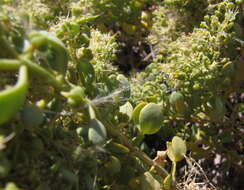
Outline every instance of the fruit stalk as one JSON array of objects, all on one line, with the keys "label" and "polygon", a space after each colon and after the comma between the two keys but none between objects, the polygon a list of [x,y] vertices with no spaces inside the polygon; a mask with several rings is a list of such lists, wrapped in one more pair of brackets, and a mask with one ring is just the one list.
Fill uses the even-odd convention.
[{"label": "fruit stalk", "polygon": [[19,68],[21,64],[22,63],[18,60],[10,59],[0,59],[0,70],[15,70]]},{"label": "fruit stalk", "polygon": [[118,136],[122,139],[123,143],[130,151],[131,152],[137,157],[141,160],[147,165],[150,167],[154,167],[158,174],[164,178],[167,176],[168,176],[168,172],[163,168],[152,160],[144,153],[140,151],[135,147],[134,147],[129,139],[118,131],[118,130],[113,127],[112,127],[109,125],[105,125],[109,133],[113,136],[117,138]]},{"label": "fruit stalk", "polygon": [[53,87],[57,88],[59,90],[65,90],[69,89],[69,87],[66,82],[65,84],[63,81],[61,81],[57,80],[55,76],[51,73],[45,69],[36,64],[35,64],[29,60],[24,58],[20,59],[22,60],[22,64],[26,65],[30,70],[36,73],[40,76],[47,79]]}]

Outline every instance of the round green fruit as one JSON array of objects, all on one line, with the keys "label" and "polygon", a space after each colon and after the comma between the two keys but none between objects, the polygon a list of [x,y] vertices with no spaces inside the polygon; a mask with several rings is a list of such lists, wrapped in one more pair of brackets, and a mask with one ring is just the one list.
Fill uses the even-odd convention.
[{"label": "round green fruit", "polygon": [[49,61],[48,59],[48,63],[51,67],[53,69],[64,74],[65,74],[67,70],[69,55],[68,57],[68,52],[65,46],[62,41],[52,34],[48,32],[44,31],[34,31],[29,34],[29,40],[31,45],[35,48],[41,51],[43,51],[47,50],[51,52],[51,55]]},{"label": "round green fruit", "polygon": [[181,92],[180,92],[175,91],[171,93],[170,98],[169,100],[172,105],[177,105],[175,104],[182,103],[184,101],[184,97]]},{"label": "round green fruit", "polygon": [[158,105],[154,103],[150,103],[143,107],[142,109],[139,116],[139,130],[140,130],[142,134],[154,134],[160,130],[162,123],[162,114],[161,107]]},{"label": "round green fruit", "polygon": [[144,107],[148,104],[146,102],[142,102],[136,106],[133,111],[132,115],[132,119],[136,125],[137,124],[139,123],[139,115],[143,107]]},{"label": "round green fruit", "polygon": [[236,2],[235,0],[236,4],[240,5],[241,4],[244,2],[243,0],[236,0]]},{"label": "round green fruit", "polygon": [[208,113],[206,113],[209,117],[211,121],[218,122],[222,121],[223,117],[224,118],[226,111],[225,105],[221,98],[216,96],[217,97],[213,97],[209,102],[207,106],[206,111]]},{"label": "round green fruit", "polygon": [[169,100],[171,104],[172,104],[174,108],[177,113],[182,114],[184,115],[187,111],[187,105],[184,100],[184,97],[181,92],[174,91],[170,96]]},{"label": "round green fruit", "polygon": [[109,159],[109,160],[106,164],[105,162],[105,166],[108,170],[109,168],[109,170],[112,174],[116,174],[116,173],[120,172],[121,168],[121,164],[120,161],[117,157],[113,156],[112,155]]},{"label": "round green fruit", "polygon": [[81,126],[77,128],[76,131],[77,135],[84,137],[87,137],[88,133],[88,127],[86,126]]},{"label": "round green fruit", "polygon": [[14,184],[16,183],[10,182],[6,184],[5,189],[6,190],[19,190],[19,188]]},{"label": "round green fruit", "polygon": [[100,121],[96,119],[92,119],[89,126],[90,128],[88,130],[88,139],[94,144],[103,144],[106,140],[107,136],[107,132],[105,127],[104,126]]},{"label": "round green fruit", "polygon": [[167,154],[171,161],[174,162],[178,162],[182,160],[186,154],[187,149],[185,141],[180,138],[181,137],[176,136],[174,138],[173,136],[172,142],[168,142],[167,145]]},{"label": "round green fruit", "polygon": [[26,127],[37,127],[41,125],[43,123],[44,117],[43,113],[41,109],[34,105],[28,105],[26,106],[25,106],[22,112],[21,117],[23,122]]}]

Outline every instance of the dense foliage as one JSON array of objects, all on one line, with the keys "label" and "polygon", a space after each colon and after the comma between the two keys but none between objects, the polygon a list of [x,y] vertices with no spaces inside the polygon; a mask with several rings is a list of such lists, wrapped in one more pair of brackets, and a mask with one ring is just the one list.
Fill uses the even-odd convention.
[{"label": "dense foliage", "polygon": [[[94,190],[98,189],[115,190],[162,190],[184,189],[180,184],[184,184],[186,189],[192,190],[183,177],[185,166],[189,165],[189,160],[194,159],[202,165],[202,176],[195,178],[193,182],[207,182],[197,187],[204,188],[237,189],[243,189],[241,177],[244,173],[243,162],[244,158],[243,154],[244,98],[243,94],[244,66],[243,48],[244,40],[244,3],[240,0],[80,0],[1,0],[0,5],[0,189],[7,190],[33,189],[40,190],[56,189],[79,190]],[[206,180],[206,175],[211,181]]]}]

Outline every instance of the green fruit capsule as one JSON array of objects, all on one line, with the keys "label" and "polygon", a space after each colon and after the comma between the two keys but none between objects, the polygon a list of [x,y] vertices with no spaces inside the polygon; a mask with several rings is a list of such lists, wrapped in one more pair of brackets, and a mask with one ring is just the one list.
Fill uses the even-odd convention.
[{"label": "green fruit capsule", "polygon": [[140,130],[142,134],[153,134],[159,131],[161,127],[162,123],[162,114],[161,107],[158,105],[154,103],[150,103],[143,107],[142,109],[139,116],[139,130]]},{"label": "green fruit capsule", "polygon": [[113,174],[119,173],[121,169],[121,165],[120,161],[117,157],[113,156],[112,155],[109,159],[109,161],[105,163],[105,167],[110,170],[108,171],[111,172]]},{"label": "green fruit capsule", "polygon": [[51,51],[52,53],[52,55],[49,61],[49,63],[52,69],[59,71],[57,72],[65,73],[67,69],[68,61],[68,53],[65,46],[62,42],[62,41],[50,33],[45,31],[35,31],[31,33],[30,33],[29,37],[30,43],[32,46],[40,51]]},{"label": "green fruit capsule", "polygon": [[178,162],[185,158],[184,157],[186,153],[187,150],[185,141],[184,141],[179,137],[175,136],[174,138],[173,136],[172,143],[170,142],[167,143],[167,154],[171,161],[174,162]]},{"label": "green fruit capsule", "polygon": [[96,119],[92,119],[89,126],[90,128],[88,130],[88,139],[94,144],[103,144],[106,140],[107,136],[107,132],[105,127],[104,126],[100,121]]},{"label": "green fruit capsule", "polygon": [[22,112],[21,117],[23,122],[25,126],[31,128],[40,126],[44,120],[44,116],[42,110],[36,106],[34,105],[28,105],[26,106],[25,106]]},{"label": "green fruit capsule", "polygon": [[8,184],[7,182],[5,189],[3,190],[21,190],[14,184],[16,183],[10,182]]},{"label": "green fruit capsule", "polygon": [[132,115],[132,119],[136,125],[137,124],[139,123],[139,116],[142,109],[142,108],[146,106],[148,104],[146,102],[142,102],[136,106],[133,111]]},{"label": "green fruit capsule", "polygon": [[84,83],[87,84],[91,84],[95,79],[95,71],[93,65],[89,62],[91,61],[86,60],[82,60],[81,62],[77,64],[77,69],[79,73],[82,77]]},{"label": "green fruit capsule", "polygon": [[184,95],[183,97],[182,93],[174,91],[174,92],[171,93],[170,98],[171,99],[169,99],[171,104],[174,105],[175,105],[184,101]]},{"label": "green fruit capsule", "polygon": [[177,113],[181,114],[185,114],[187,111],[187,106],[184,100],[184,97],[181,92],[175,92],[177,91],[173,92],[172,93],[170,96],[169,100],[170,102],[173,106]]},{"label": "green fruit capsule", "polygon": [[76,129],[76,131],[77,135],[83,137],[87,137],[88,133],[88,127],[86,126],[82,126],[82,125]]},{"label": "green fruit capsule", "polygon": [[73,88],[68,92],[61,92],[62,95],[68,99],[68,103],[72,106],[78,105],[82,103],[85,96],[84,88],[83,88],[79,86],[73,86]]},{"label": "green fruit capsule", "polygon": [[133,109],[133,107],[130,102],[126,102],[124,105],[120,106],[119,110],[121,114],[122,114],[126,115],[129,119],[129,121],[132,117]]},{"label": "green fruit capsule", "polygon": [[235,0],[236,4],[240,5],[241,4],[244,2],[243,0]]},{"label": "green fruit capsule", "polygon": [[24,104],[28,88],[28,72],[27,67],[23,65],[23,66],[20,67],[19,72],[18,80],[15,86],[12,87],[8,89],[4,90],[0,92],[0,125],[7,122],[8,121],[14,116],[21,107]]},{"label": "green fruit capsule", "polygon": [[207,114],[211,121],[218,122],[222,121],[225,115],[226,111],[225,105],[224,104],[221,98],[219,97],[215,97],[213,98],[209,101],[207,106],[206,109]]}]

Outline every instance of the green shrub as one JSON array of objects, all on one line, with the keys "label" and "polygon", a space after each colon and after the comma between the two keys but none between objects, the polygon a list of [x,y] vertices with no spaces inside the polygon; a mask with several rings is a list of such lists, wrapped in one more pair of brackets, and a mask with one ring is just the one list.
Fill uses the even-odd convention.
[{"label": "green shrub", "polygon": [[[243,105],[241,94],[243,85],[243,31],[242,21],[243,17],[242,2],[210,0],[168,0],[164,1],[150,0],[116,0],[86,1],[61,0],[55,1],[48,0],[10,1],[0,1],[0,151],[0,188],[6,190],[13,189],[77,189],[132,189],[153,189],[174,189],[183,179],[182,169],[189,161],[189,157],[202,160],[205,165],[212,163],[215,158],[221,158],[217,166],[212,168],[207,166],[203,168],[211,178],[213,174],[229,180],[221,188],[227,189],[232,182],[228,176],[233,167],[236,176],[240,172],[243,161],[241,133]],[[128,44],[132,42],[145,43],[152,48],[148,56],[152,63],[140,72],[132,72],[125,76],[115,63],[120,60],[121,42]],[[152,148],[148,141],[151,137],[154,144]],[[216,186],[221,186],[221,181],[216,181]],[[156,158],[152,151],[158,152]],[[161,145],[154,150],[157,143]],[[127,52],[126,56],[134,56]]]}]

